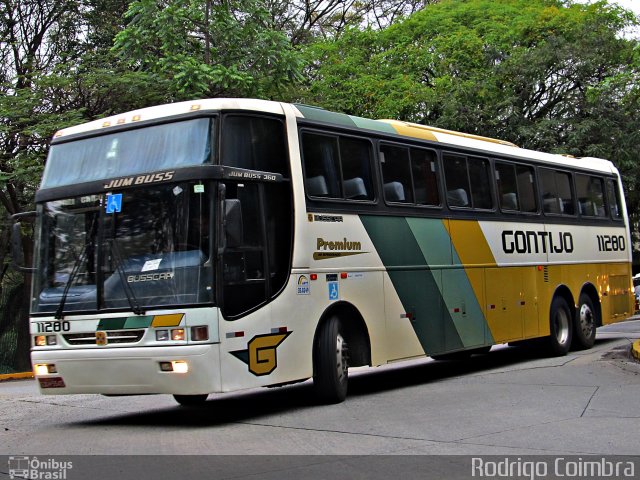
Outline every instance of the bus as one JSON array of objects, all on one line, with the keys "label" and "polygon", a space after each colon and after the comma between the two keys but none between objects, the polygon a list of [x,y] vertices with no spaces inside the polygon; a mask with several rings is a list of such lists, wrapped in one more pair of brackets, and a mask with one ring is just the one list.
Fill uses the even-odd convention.
[{"label": "bus", "polygon": [[376,366],[423,357],[444,360],[488,352],[494,344],[529,342],[555,355],[593,346],[597,327],[628,318],[634,311],[629,226],[619,172],[609,160],[556,155],[523,149],[509,142],[394,120],[370,120],[309,106],[260,100],[218,98],[150,107],[63,129],[52,140],[36,202],[34,270],[30,316],[34,373],[43,394],[172,394],[181,405],[204,403],[209,394],[312,380],[316,394],[323,402],[341,402],[347,394],[349,367]]}]

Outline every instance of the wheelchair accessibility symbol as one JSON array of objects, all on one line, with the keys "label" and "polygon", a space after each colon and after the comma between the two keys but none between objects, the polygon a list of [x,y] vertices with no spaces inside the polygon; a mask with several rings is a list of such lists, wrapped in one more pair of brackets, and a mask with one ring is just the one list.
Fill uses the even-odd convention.
[{"label": "wheelchair accessibility symbol", "polygon": [[106,199],[106,214],[120,213],[122,209],[122,194],[107,194]]},{"label": "wheelchair accessibility symbol", "polygon": [[338,282],[328,282],[328,286],[329,298],[330,301],[337,300],[339,299],[339,286]]}]

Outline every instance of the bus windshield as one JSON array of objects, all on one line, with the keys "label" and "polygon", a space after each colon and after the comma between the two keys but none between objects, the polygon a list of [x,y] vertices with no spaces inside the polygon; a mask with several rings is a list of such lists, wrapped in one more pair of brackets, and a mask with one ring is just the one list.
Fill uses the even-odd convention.
[{"label": "bus windshield", "polygon": [[201,118],[129,130],[52,145],[45,167],[41,188],[58,187],[114,177],[119,177],[176,168],[201,165],[210,162],[211,142],[211,133],[215,118]]},{"label": "bus windshield", "polygon": [[97,195],[82,196],[47,202],[40,206],[39,238],[37,256],[37,274],[34,280],[34,293],[32,301],[32,313],[59,313],[63,311],[95,311],[107,309],[129,309],[135,311],[154,307],[209,303],[213,303],[213,272],[210,258],[211,195],[212,183],[182,182]]}]

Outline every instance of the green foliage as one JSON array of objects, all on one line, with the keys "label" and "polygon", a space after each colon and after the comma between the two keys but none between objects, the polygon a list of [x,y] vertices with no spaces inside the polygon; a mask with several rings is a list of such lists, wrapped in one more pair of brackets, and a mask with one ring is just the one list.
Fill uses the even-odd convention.
[{"label": "green foliage", "polygon": [[395,118],[509,140],[527,148],[585,156],[600,156],[613,160],[624,172],[632,212],[640,212],[638,160],[635,147],[640,127],[638,111],[639,53],[638,41],[623,37],[624,28],[638,24],[633,15],[603,1],[590,5],[574,4],[559,0],[442,0],[383,30],[351,30],[337,40],[318,43],[307,49],[309,83],[296,94],[302,101],[353,114],[377,118]]},{"label": "green foliage", "polygon": [[114,49],[132,68],[155,75],[164,81],[173,96],[178,99],[198,97],[231,96],[254,96],[266,98],[275,97],[284,86],[300,78],[300,59],[284,34],[273,28],[268,12],[260,0],[242,0],[234,2],[203,0],[174,0],[163,2],[152,0],[137,0],[132,3],[127,13],[129,25],[116,36]]}]

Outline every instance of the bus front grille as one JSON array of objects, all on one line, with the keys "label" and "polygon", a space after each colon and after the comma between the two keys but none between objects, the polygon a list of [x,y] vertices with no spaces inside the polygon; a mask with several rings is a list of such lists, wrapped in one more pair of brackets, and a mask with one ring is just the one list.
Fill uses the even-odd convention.
[{"label": "bus front grille", "polygon": [[[138,329],[134,330],[106,331],[107,344],[135,343],[140,341],[145,333],[145,329]],[[96,345],[96,336],[95,332],[89,332],[85,333],[65,334],[63,336],[66,342],[71,345]]]}]

